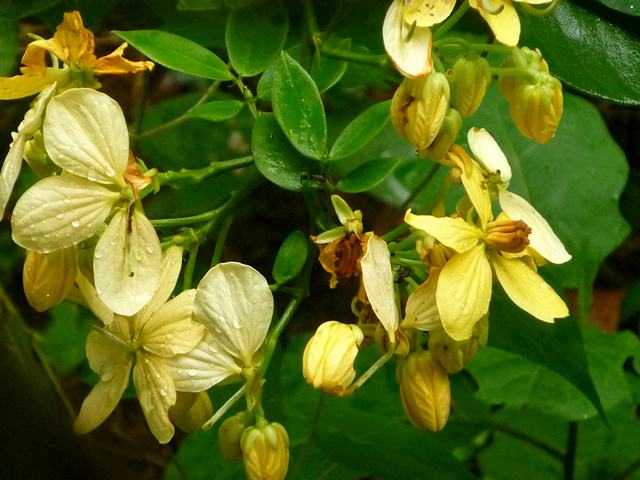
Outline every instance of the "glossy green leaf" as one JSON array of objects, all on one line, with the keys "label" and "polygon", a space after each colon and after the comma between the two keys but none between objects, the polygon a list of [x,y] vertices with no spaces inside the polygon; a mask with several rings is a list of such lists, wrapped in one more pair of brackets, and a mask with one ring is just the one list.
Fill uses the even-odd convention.
[{"label": "glossy green leaf", "polygon": [[282,284],[287,283],[298,275],[304,266],[308,253],[308,241],[305,235],[301,231],[297,230],[288,235],[280,247],[277,253],[272,272],[273,277],[277,283]]},{"label": "glossy green leaf", "polygon": [[354,154],[374,139],[378,135],[388,122],[390,117],[390,110],[391,100],[378,103],[368,108],[354,119],[340,134],[333,145],[329,154],[330,160],[337,160]]},{"label": "glossy green leaf", "polygon": [[319,172],[319,164],[300,155],[293,147],[281,130],[273,114],[267,113],[260,113],[255,123],[252,138],[252,148],[257,168],[268,180],[285,189],[296,191],[301,191]]},{"label": "glossy green leaf", "polygon": [[186,116],[190,118],[198,118],[214,122],[227,120],[234,117],[242,110],[244,103],[237,100],[221,100],[219,101],[214,101],[202,104],[189,112]]},{"label": "glossy green leaf", "polygon": [[524,197],[546,218],[573,258],[563,265],[543,267],[551,274],[555,283],[561,287],[578,288],[591,284],[600,265],[607,255],[622,242],[629,232],[628,224],[619,212],[619,199],[628,175],[628,167],[625,155],[611,137],[598,111],[591,103],[577,96],[564,93],[564,115],[554,139],[544,146],[523,137],[513,125],[506,101],[502,100],[496,88],[492,88],[479,111],[464,123],[466,127],[481,125],[489,130],[504,152],[512,168],[513,176],[509,189]]},{"label": "glossy green leaf", "polygon": [[304,155],[311,158],[319,159],[324,156],[327,137],[327,131],[324,107],[317,87],[310,75],[286,52],[282,52],[273,78],[272,93],[273,110],[276,118],[286,136],[297,150]]},{"label": "glossy green leaf", "polygon": [[[602,417],[606,419],[599,394],[589,371],[589,366],[583,343],[581,330],[573,318],[557,319],[553,325],[539,321],[514,305],[501,289],[494,287],[493,298],[490,308],[489,327],[489,345],[503,351],[521,356],[535,364],[534,369],[543,366],[556,373],[578,389],[589,401]],[[554,387],[563,383],[552,377],[549,381]],[[517,369],[520,373],[524,364],[519,364]],[[504,370],[495,378],[503,378]]]},{"label": "glossy green leaf", "polygon": [[[320,92],[327,91],[337,83],[346,72],[348,65],[346,61],[336,59],[320,54],[319,50],[315,50],[310,70],[310,75],[314,80]],[[329,47],[350,51],[351,39],[342,39],[332,36],[322,44]]]},{"label": "glossy green leaf", "polygon": [[602,4],[612,9],[625,14],[635,16],[640,16],[640,0],[597,0]]},{"label": "glossy green leaf", "polygon": [[638,25],[631,23],[627,25],[620,22],[611,22],[606,18],[591,11],[584,5],[568,0],[558,2],[558,6],[551,15],[540,17],[529,15],[522,15],[522,35],[519,44],[540,49],[548,63],[552,73],[569,85],[590,95],[630,105],[640,105],[640,40],[637,35]]},{"label": "glossy green leaf", "polygon": [[194,42],[178,35],[158,30],[133,30],[131,31],[115,31],[113,32],[154,61],[168,68],[192,75],[217,80],[229,80],[233,78],[226,65],[219,57],[209,50]]},{"label": "glossy green leaf", "polygon": [[271,98],[273,79],[278,63],[279,59],[278,57],[277,61],[272,62],[262,74],[260,77],[256,90],[258,98],[265,101],[270,102]]},{"label": "glossy green leaf", "polygon": [[398,158],[382,158],[364,163],[341,179],[336,186],[339,190],[350,193],[356,193],[368,190],[378,185],[390,174],[400,161]]},{"label": "glossy green leaf", "polygon": [[232,10],[227,19],[225,38],[229,56],[232,66],[239,75],[247,77],[257,75],[266,69],[282,48],[286,40],[289,26],[287,12],[280,1],[266,1],[259,4]]}]

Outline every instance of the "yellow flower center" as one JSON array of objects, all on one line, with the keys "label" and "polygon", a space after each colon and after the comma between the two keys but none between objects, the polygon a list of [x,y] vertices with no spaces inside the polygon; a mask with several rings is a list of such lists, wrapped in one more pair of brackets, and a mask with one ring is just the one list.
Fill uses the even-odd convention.
[{"label": "yellow flower center", "polygon": [[521,220],[502,220],[487,223],[485,242],[501,251],[512,253],[517,253],[522,251],[529,243],[528,235],[531,234],[531,230],[526,223]]}]

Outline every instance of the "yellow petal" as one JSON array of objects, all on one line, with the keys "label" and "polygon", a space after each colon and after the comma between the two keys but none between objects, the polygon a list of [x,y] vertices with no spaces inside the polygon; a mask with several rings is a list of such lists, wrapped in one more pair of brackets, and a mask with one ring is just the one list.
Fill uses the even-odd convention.
[{"label": "yellow petal", "polygon": [[503,190],[499,190],[499,201],[502,209],[512,220],[523,220],[531,229],[531,233],[528,237],[530,243],[529,247],[534,249],[547,260],[552,263],[560,264],[568,261],[572,258],[565,248],[561,241],[553,231],[551,227],[541,214],[523,198],[513,193]]},{"label": "yellow petal", "polygon": [[482,173],[481,167],[469,157],[465,150],[457,145],[453,145],[449,153],[449,158],[461,169],[462,173],[460,179],[471,202],[477,213],[483,227],[494,218],[493,217],[490,194],[485,185],[485,179]]},{"label": "yellow petal", "polygon": [[401,325],[404,328],[415,328],[420,330],[429,331],[441,327],[441,322],[436,303],[436,295],[437,283],[440,271],[439,268],[432,267],[429,272],[429,277],[427,281],[422,284],[411,293],[407,301],[405,318]]},{"label": "yellow petal", "polygon": [[395,343],[395,335],[399,322],[399,315],[395,300],[393,276],[390,260],[390,254],[386,242],[372,234],[367,243],[367,251],[361,260],[362,278],[367,297],[374,311],[387,333],[391,342]]},{"label": "yellow petal", "polygon": [[448,18],[456,4],[456,0],[411,0],[403,9],[403,16],[405,21],[409,24],[416,22],[417,27],[428,27],[440,23]]},{"label": "yellow petal", "polygon": [[459,252],[465,252],[477,245],[479,240],[484,236],[483,232],[478,228],[469,224],[461,218],[440,217],[436,217],[428,215],[413,215],[409,209],[405,215],[405,222],[413,227],[424,231],[431,235],[444,245]]},{"label": "yellow petal", "polygon": [[152,297],[159,285],[162,253],[158,237],[152,225],[142,212],[135,209],[131,212],[126,209],[121,209],[116,212],[95,247],[93,266],[96,291],[104,303],[114,312],[123,315],[132,315],[138,312]]},{"label": "yellow petal", "polygon": [[441,271],[437,286],[436,299],[441,321],[446,332],[455,340],[462,341],[471,337],[476,323],[488,310],[491,295],[492,275],[491,268],[485,254],[485,245],[482,243],[464,253],[456,255],[450,259]]},{"label": "yellow petal", "polygon": [[134,370],[133,377],[137,395],[149,428],[160,444],[164,444],[169,442],[173,436],[175,430],[169,419],[168,411],[176,403],[176,393],[170,372],[161,359],[151,354],[143,354],[139,350],[136,354],[136,363]]},{"label": "yellow petal", "polygon": [[43,126],[45,148],[52,161],[65,170],[95,182],[125,187],[124,175],[129,156],[129,143],[127,127],[123,112],[117,102],[107,95],[88,88],[74,88],[65,91],[51,100],[48,106]]},{"label": "yellow petal", "polygon": [[485,20],[496,37],[498,41],[508,46],[515,46],[518,44],[520,32],[520,23],[518,15],[510,0],[486,0],[491,6],[494,11],[499,11],[499,13],[489,13],[483,6],[484,1],[478,0],[470,0],[470,6],[478,10],[480,14]]},{"label": "yellow petal", "polygon": [[53,83],[58,79],[59,75],[47,75],[47,70],[41,74],[31,73],[23,75],[18,75],[11,77],[4,77],[0,78],[0,100],[6,100],[17,99],[33,95],[40,92]]},{"label": "yellow petal", "polygon": [[111,53],[98,59],[92,69],[95,74],[118,74],[135,73],[153,69],[155,63],[148,61],[131,61],[123,57],[124,50],[129,45],[125,42]]},{"label": "yellow petal", "polygon": [[431,28],[415,26],[412,30],[411,24],[404,21],[402,11],[403,0],[394,0],[388,10],[383,23],[383,37],[385,49],[396,67],[406,77],[418,77],[430,73],[432,69],[431,52]]},{"label": "yellow petal", "polygon": [[16,204],[12,218],[12,235],[15,242],[22,247],[44,253],[74,245],[94,235],[111,211],[114,203],[120,199],[120,194],[83,178],[72,175],[61,175],[42,179],[26,191]]},{"label": "yellow petal", "polygon": [[555,318],[562,318],[569,315],[568,308],[564,302],[542,277],[532,270],[520,259],[507,259],[496,253],[492,253],[491,258],[497,278],[512,301],[521,308],[540,320],[547,322],[553,322]]},{"label": "yellow petal", "polygon": [[204,335],[206,329],[203,325],[192,320],[193,306],[193,300],[195,296],[195,288],[184,291],[158,309],[141,328],[140,341],[144,349],[161,357],[167,357],[178,354],[183,354],[192,350]]}]

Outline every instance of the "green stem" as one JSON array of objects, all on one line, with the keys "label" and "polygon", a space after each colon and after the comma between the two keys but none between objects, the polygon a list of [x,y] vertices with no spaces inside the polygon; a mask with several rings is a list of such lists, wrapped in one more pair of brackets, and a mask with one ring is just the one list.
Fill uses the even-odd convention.
[{"label": "green stem", "polygon": [[433,31],[432,40],[434,41],[440,38],[455,26],[461,18],[462,18],[469,8],[469,0],[465,0],[452,15],[450,15],[448,19]]},{"label": "green stem", "polygon": [[404,223],[403,224],[399,226],[382,236],[381,238],[388,243],[394,240],[398,237],[409,231],[410,227],[408,224]]},{"label": "green stem", "polygon": [[255,162],[252,155],[226,160],[216,162],[206,167],[191,170],[185,169],[178,171],[173,171],[159,172],[154,177],[159,185],[190,184],[198,183],[205,179],[227,171],[233,170],[251,165]]},{"label": "green stem", "polygon": [[233,222],[233,214],[226,216],[222,223],[216,241],[212,258],[210,266],[212,268],[220,262],[223,254],[224,248],[226,241],[231,225]]},{"label": "green stem", "polygon": [[320,53],[324,56],[341,60],[345,60],[349,62],[361,64],[378,66],[384,68],[389,67],[389,58],[384,54],[366,54],[328,47],[323,45],[320,49]]},{"label": "green stem", "polygon": [[215,218],[219,213],[219,209],[214,209],[214,210],[191,216],[184,217],[180,217],[168,219],[164,219],[150,220],[152,224],[155,228],[165,228],[189,225],[196,223],[202,222],[209,221]]},{"label": "green stem", "polygon": [[394,352],[394,346],[396,345],[391,344],[389,350],[382,356],[364,373],[348,388],[347,392],[350,394],[354,392],[359,388],[389,360],[393,356]]},{"label": "green stem", "polygon": [[304,10],[305,18],[310,36],[313,43],[316,47],[320,44],[322,39],[315,15],[310,0],[303,0],[303,6]]},{"label": "green stem", "polygon": [[211,428],[221,417],[225,415],[232,406],[244,395],[247,389],[247,385],[246,383],[220,407],[208,421],[203,424],[202,430],[207,430]]},{"label": "green stem", "polygon": [[578,423],[574,421],[569,422],[568,431],[567,450],[563,460],[564,472],[564,480],[573,480],[574,478],[577,445],[578,433]]},{"label": "green stem", "polygon": [[181,124],[189,118],[189,114],[212,97],[223,81],[215,80],[210,86],[200,99],[190,108],[185,112],[179,116],[165,123],[145,131],[139,133],[131,132],[131,136],[136,139],[148,138],[168,129],[173,128]]},{"label": "green stem", "polygon": [[183,279],[183,290],[187,290],[191,288],[193,280],[193,276],[195,268],[196,261],[199,248],[199,243],[194,243],[189,250],[189,253],[187,263],[185,267]]},{"label": "green stem", "polygon": [[243,96],[244,101],[251,113],[254,119],[257,118],[258,112],[256,106],[256,99],[251,91],[242,81],[240,77],[235,77],[233,80],[235,85],[237,86]]}]

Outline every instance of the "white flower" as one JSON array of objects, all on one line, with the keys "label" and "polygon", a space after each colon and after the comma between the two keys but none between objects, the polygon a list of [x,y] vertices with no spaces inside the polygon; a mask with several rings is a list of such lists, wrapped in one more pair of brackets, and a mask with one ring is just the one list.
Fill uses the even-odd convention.
[{"label": "white flower", "polygon": [[139,401],[150,429],[160,443],[167,443],[174,435],[174,428],[169,419],[169,409],[176,403],[176,389],[167,362],[176,355],[190,352],[204,335],[205,328],[192,320],[195,289],[186,290],[171,300],[167,301],[175,286],[181,268],[182,250],[178,247],[170,247],[164,255],[160,286],[147,304],[133,318],[115,314],[99,299],[92,285],[80,274],[78,278],[78,285],[85,299],[98,318],[105,323],[104,329],[91,331],[87,339],[86,351],[90,366],[100,377],[100,381],[96,384],[83,403],[74,427],[76,433],[87,433],[99,426],[110,414],[116,406],[129,382],[130,373],[133,366],[133,379]]},{"label": "white flower", "polygon": [[209,329],[202,341],[190,352],[169,359],[167,363],[175,380],[176,389],[181,391],[196,392],[205,390],[230,377],[240,376],[245,368],[253,368],[259,364],[259,354],[267,334],[273,313],[273,298],[266,279],[252,267],[234,262],[230,262],[217,265],[206,274],[198,285],[194,303],[194,318]]},{"label": "white flower", "polygon": [[45,150],[52,161],[62,169],[61,175],[42,179],[29,189],[17,202],[12,219],[13,240],[20,246],[43,253],[75,245],[93,236],[115,210],[112,220],[96,246],[93,265],[96,288],[99,296],[114,312],[123,315],[133,315],[150,299],[158,285],[162,255],[159,240],[152,225],[133,201],[136,189],[127,183],[125,175],[129,158],[129,145],[126,121],[118,103],[106,95],[86,87],[66,91],[50,100],[43,126]]},{"label": "white flower", "polygon": [[35,133],[41,126],[43,117],[46,107],[56,90],[56,84],[55,82],[40,93],[36,98],[31,108],[27,111],[23,120],[18,127],[17,132],[11,134],[13,139],[0,172],[0,218],[2,217],[12,191],[21,169],[24,151],[26,143],[32,138]]},{"label": "white flower", "polygon": [[522,220],[532,229],[528,237],[530,242],[530,247],[537,251],[540,255],[549,261],[558,264],[566,262],[572,258],[560,240],[556,235],[541,214],[523,198],[507,190],[512,174],[510,166],[503,152],[493,137],[484,128],[471,128],[468,132],[468,144],[476,159],[488,175],[493,178],[493,183],[497,188],[499,204],[508,217],[514,220]]}]

